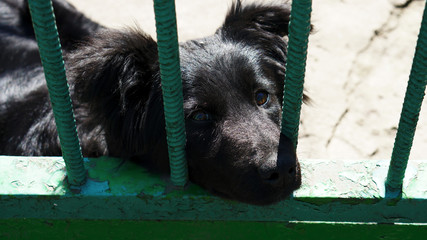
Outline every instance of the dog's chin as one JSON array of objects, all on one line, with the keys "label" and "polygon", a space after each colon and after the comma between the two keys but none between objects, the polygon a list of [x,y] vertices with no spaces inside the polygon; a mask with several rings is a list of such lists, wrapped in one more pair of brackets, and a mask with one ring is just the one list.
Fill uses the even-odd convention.
[{"label": "dog's chin", "polygon": [[255,205],[263,206],[275,204],[279,202],[289,198],[295,190],[297,190],[300,186],[300,181],[299,183],[295,182],[294,186],[282,188],[280,189],[278,188],[274,190],[272,190],[276,192],[273,194],[261,195],[257,195],[255,196],[251,199],[236,199],[236,200],[244,202]]},{"label": "dog's chin", "polygon": [[297,175],[294,182],[284,184],[274,187],[268,185],[260,184],[256,187],[250,189],[238,188],[237,192],[229,189],[222,189],[210,188],[209,191],[213,194],[222,198],[233,200],[245,203],[254,205],[263,206],[275,204],[290,197],[294,191],[298,189],[301,185],[301,180],[299,166],[297,168]]}]

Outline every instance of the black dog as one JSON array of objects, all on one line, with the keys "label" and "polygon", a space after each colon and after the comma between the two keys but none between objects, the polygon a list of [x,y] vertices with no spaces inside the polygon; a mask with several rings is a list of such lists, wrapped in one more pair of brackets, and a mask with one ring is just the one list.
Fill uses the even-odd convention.
[{"label": "black dog", "polygon": [[[254,4],[244,6],[237,0],[227,14],[224,24],[210,37],[186,42],[179,45],[184,93],[184,109],[186,118],[187,154],[190,180],[216,194],[227,198],[260,205],[269,204],[282,200],[300,185],[300,170],[291,142],[283,137],[279,146],[281,108],[286,57],[286,40],[282,38],[287,35],[290,11],[288,4],[278,5]],[[169,171],[156,42],[139,29],[117,30],[108,29],[88,19],[66,2],[53,1],[63,50],[79,136],[84,156],[91,157],[107,155],[140,161],[148,167],[163,172]],[[25,1],[11,0],[0,0],[0,146],[0,154],[11,155],[62,155],[32,27],[28,8]]]}]

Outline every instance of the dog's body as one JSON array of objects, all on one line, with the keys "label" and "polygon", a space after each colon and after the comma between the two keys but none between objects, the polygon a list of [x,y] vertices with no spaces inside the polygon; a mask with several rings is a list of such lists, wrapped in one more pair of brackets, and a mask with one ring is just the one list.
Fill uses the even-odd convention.
[{"label": "dog's body", "polygon": [[[300,185],[300,175],[296,155],[290,142],[284,137],[279,145],[282,94],[286,53],[286,42],[283,38],[287,33],[289,14],[289,5],[254,5],[242,6],[238,0],[232,7],[222,27],[214,35],[180,44],[180,55],[184,94],[184,110],[186,118],[187,154],[190,177],[192,181],[221,196],[255,204],[268,204],[276,202],[287,196]],[[89,20],[67,3],[54,0],[54,7],[63,50],[79,136],[84,156],[93,157],[107,155],[140,161],[148,167],[164,172],[169,171],[156,42],[138,29],[121,31],[108,29]],[[58,138],[29,14],[25,1],[1,0],[0,5],[0,104],[0,154],[13,155],[61,155]]]}]

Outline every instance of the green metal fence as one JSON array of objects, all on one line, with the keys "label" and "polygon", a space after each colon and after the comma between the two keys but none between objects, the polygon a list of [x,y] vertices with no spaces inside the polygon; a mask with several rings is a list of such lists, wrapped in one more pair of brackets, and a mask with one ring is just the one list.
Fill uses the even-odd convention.
[{"label": "green metal fence", "polygon": [[188,174],[187,165],[185,157],[185,145],[186,139],[183,106],[183,98],[181,76],[179,54],[175,8],[175,4],[174,0],[155,0],[154,5],[157,34],[158,54],[159,58],[163,97],[167,137],[171,174],[171,179],[174,185],[181,187],[185,185],[188,179]]},{"label": "green metal fence", "polygon": [[76,126],[73,113],[65,71],[61,48],[52,7],[52,2],[49,0],[30,0],[28,2],[33,22],[34,29],[44,70],[58,133],[60,140],[63,157],[66,164],[68,176],[68,180],[70,184],[79,186],[83,184],[86,178],[82,155],[76,130]]},{"label": "green metal fence", "polygon": [[[30,0],[29,4],[48,86],[64,157],[70,184],[79,185],[84,183],[85,170],[76,131],[65,75],[63,60],[51,2],[50,0]],[[183,108],[182,84],[181,80],[174,0],[155,0],[154,5],[156,21],[158,44],[158,50],[164,100],[164,107],[172,182],[177,186],[184,186],[188,178],[185,156],[185,130]],[[425,9],[410,77],[404,103],[387,180],[388,196],[399,196],[401,191],[402,183],[424,94],[427,81],[426,73],[427,39],[427,29]],[[291,18],[289,28],[289,41],[286,77],[284,81],[284,92],[282,122],[282,134],[292,139],[296,148],[297,142],[300,111],[303,97],[303,88],[308,42],[308,37],[310,30],[311,0],[292,1]]]},{"label": "green metal fence", "polygon": [[400,196],[402,191],[402,184],[409,157],[421,107],[425,92],[427,81],[427,8],[425,5],[424,10],[423,17],[419,34],[414,58],[405,97],[396,136],[386,183],[387,196],[392,198]]}]

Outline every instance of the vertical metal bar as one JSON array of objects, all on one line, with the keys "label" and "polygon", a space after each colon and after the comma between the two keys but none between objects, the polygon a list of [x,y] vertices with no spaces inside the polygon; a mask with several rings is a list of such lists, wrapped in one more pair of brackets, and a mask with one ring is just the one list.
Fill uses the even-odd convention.
[{"label": "vertical metal bar", "polygon": [[86,179],[86,173],[83,163],[83,159],[77,134],[70,96],[65,73],[65,70],[61,47],[55,21],[51,0],[30,0],[28,1],[40,54],[54,114],[57,130],[59,136],[63,156],[66,166],[69,184],[74,185],[82,185]]},{"label": "vertical metal bar", "polygon": [[188,173],[185,152],[186,137],[185,132],[185,126],[183,108],[183,93],[180,66],[175,7],[174,0],[154,0],[154,5],[156,24],[158,50],[163,96],[164,109],[167,137],[171,175],[171,180],[174,185],[182,187],[186,184],[188,177]]},{"label": "vertical metal bar", "polygon": [[298,0],[296,1],[292,1],[292,5],[289,29],[289,40],[287,53],[286,74],[284,84],[284,92],[282,112],[282,121],[281,132],[293,142],[295,149],[298,141],[298,131],[300,119],[300,114],[303,96],[303,88],[305,73],[308,43],[308,38],[311,28],[310,20],[312,7],[311,0]]},{"label": "vertical metal bar", "polygon": [[420,31],[417,42],[417,44],[407,88],[395,141],[389,169],[386,182],[386,198],[397,198],[401,196],[402,190],[402,185],[409,157],[420,111],[425,92],[427,81],[427,4],[424,8],[423,18]]}]

